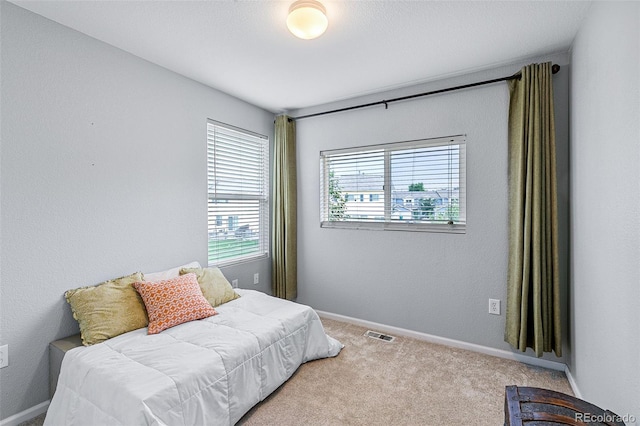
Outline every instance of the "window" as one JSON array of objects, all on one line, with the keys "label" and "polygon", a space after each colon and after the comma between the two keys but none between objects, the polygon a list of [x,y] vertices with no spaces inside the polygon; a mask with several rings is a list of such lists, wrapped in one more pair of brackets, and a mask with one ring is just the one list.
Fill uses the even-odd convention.
[{"label": "window", "polygon": [[213,266],[260,258],[268,255],[269,236],[268,232],[269,222],[268,214],[269,210],[268,187],[269,177],[269,142],[267,137],[210,120],[207,124],[207,169],[208,191],[208,265]]},{"label": "window", "polygon": [[[465,173],[466,167],[466,141],[464,136],[453,136],[320,152],[320,189],[321,227],[465,233],[466,220]],[[367,194],[370,202],[359,204],[348,193]]]}]

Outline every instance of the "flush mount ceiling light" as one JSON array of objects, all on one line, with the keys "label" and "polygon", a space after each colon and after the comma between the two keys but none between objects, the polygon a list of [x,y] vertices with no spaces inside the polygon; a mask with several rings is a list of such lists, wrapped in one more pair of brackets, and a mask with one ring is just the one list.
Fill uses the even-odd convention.
[{"label": "flush mount ceiling light", "polygon": [[326,14],[326,10],[320,2],[315,0],[299,0],[290,5],[289,12],[287,19],[287,26],[291,33],[297,37],[303,39],[313,39],[318,37],[324,33],[328,25],[328,20]]}]

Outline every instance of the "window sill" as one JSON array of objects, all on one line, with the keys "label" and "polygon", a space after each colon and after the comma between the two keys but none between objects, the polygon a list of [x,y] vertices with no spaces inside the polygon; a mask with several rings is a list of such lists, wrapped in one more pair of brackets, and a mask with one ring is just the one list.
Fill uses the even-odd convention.
[{"label": "window sill", "polygon": [[437,224],[431,223],[427,224],[409,223],[376,223],[366,222],[344,221],[325,221],[320,224],[321,228],[348,229],[363,230],[386,231],[424,232],[462,234],[466,234],[466,224],[462,223],[454,224]]},{"label": "window sill", "polygon": [[230,259],[225,259],[218,262],[213,261],[208,261],[208,267],[223,267],[242,264],[245,263],[252,262],[268,258],[269,254],[267,253],[261,253],[263,254],[250,255],[242,257],[237,257]]}]

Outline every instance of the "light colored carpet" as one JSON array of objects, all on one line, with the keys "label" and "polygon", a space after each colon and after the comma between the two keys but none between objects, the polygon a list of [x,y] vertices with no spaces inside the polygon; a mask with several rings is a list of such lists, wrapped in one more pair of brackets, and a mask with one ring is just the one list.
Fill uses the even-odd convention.
[{"label": "light colored carpet", "polygon": [[45,415],[46,414],[42,414],[28,421],[23,422],[18,425],[19,426],[42,426],[44,421]]},{"label": "light colored carpet", "polygon": [[314,361],[301,366],[291,379],[264,401],[245,415],[239,423],[247,426],[262,425],[420,425],[431,426],[454,425],[502,425],[504,420],[503,408],[505,386],[510,385],[541,387],[573,395],[565,373],[531,366],[513,361],[398,336],[393,343],[382,342],[364,336],[365,328],[336,321],[323,319],[327,333],[341,341],[346,346],[337,358]]},{"label": "light colored carpet", "polygon": [[[503,424],[504,389],[508,385],[531,386],[550,389],[573,395],[564,373],[531,366],[513,361],[398,336],[391,344],[363,336],[365,328],[332,320],[322,319],[327,333],[341,341],[346,346],[337,357],[310,362],[300,367],[293,377],[244,416],[238,424],[247,426],[350,425],[415,425],[432,426],[463,425],[494,426]],[[43,419],[38,418],[24,426],[41,426]]]}]

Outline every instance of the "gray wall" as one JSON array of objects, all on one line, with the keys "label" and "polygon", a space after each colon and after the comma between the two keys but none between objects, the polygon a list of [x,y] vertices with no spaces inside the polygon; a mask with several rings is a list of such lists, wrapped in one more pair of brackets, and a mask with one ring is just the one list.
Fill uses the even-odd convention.
[{"label": "gray wall", "polygon": [[[78,331],[63,297],[63,291],[137,271],[155,271],[193,260],[206,263],[206,212],[205,141],[206,117],[272,136],[273,115],[175,74],[0,0],[1,29],[0,214],[0,345],[9,344],[10,367],[0,370],[0,420],[47,400],[47,343]],[[504,83],[455,93],[368,109],[298,121],[299,191],[299,300],[322,310],[501,349],[510,349],[502,340],[504,318],[487,315],[487,298],[505,298],[506,252],[506,118],[508,95]],[[560,202],[561,252],[568,256],[568,182],[571,177],[571,256],[562,259],[563,297],[566,301],[567,265],[571,267],[569,300],[571,316],[563,322],[572,347],[565,346],[565,358],[584,398],[622,414],[631,413],[640,418],[640,266],[640,206],[639,49],[640,5],[636,3],[595,3],[576,39],[569,62],[564,54],[546,58],[564,66],[555,78]],[[319,229],[318,152],[324,149],[467,133],[468,227],[465,235]],[[510,74],[524,63],[313,109],[317,110],[396,96]],[[228,278],[240,278],[240,285],[269,292],[269,261],[262,261],[225,269]],[[571,171],[568,166],[569,70],[571,75]],[[260,272],[261,285],[251,286],[253,272]]]},{"label": "gray wall", "polygon": [[[79,330],[62,295],[67,289],[90,285],[139,270],[153,272],[194,260],[207,264],[206,119],[211,118],[273,137],[273,114],[206,87],[1,0],[1,186],[1,344],[9,344],[10,366],[0,370],[0,418],[5,418],[48,399],[48,342]],[[230,279],[239,277],[240,285],[268,291],[270,284],[269,260],[226,270]],[[253,272],[260,272],[261,285],[252,286]]]},{"label": "gray wall", "polygon": [[640,143],[640,3],[598,2],[593,4],[575,40],[571,55],[571,225],[571,322],[573,354],[570,360],[571,371],[584,398],[621,415],[630,413],[640,422]]},{"label": "gray wall", "polygon": [[[380,106],[297,121],[299,238],[298,245],[299,301],[320,310],[503,350],[512,350],[503,340],[506,287],[508,205],[507,150],[508,88],[506,82],[414,100],[390,104],[388,110]],[[319,154],[321,150],[451,135],[467,134],[467,234],[456,234],[328,229],[319,227]],[[554,78],[557,119],[561,253],[563,296],[562,304],[566,306],[568,235],[568,71],[564,67]],[[569,58],[564,53],[473,74],[291,113],[297,115],[385,99],[477,81],[510,75],[527,63],[551,60],[565,67]],[[488,298],[502,299],[503,316],[488,315]],[[545,358],[561,362],[565,359],[546,354]],[[564,309],[564,328],[566,337],[566,309]]]}]

